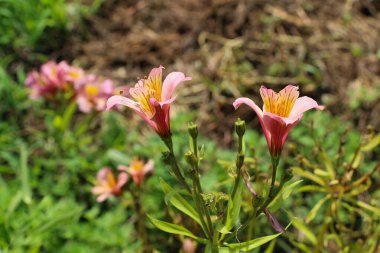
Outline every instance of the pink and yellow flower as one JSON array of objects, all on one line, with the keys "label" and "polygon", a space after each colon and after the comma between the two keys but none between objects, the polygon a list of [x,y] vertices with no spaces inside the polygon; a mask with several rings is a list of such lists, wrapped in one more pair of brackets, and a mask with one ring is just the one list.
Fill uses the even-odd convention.
[{"label": "pink and yellow flower", "polygon": [[233,105],[236,110],[242,104],[246,104],[254,110],[258,117],[266,138],[269,149],[272,157],[277,158],[280,156],[283,146],[291,129],[299,122],[302,117],[304,112],[313,109],[323,110],[325,108],[319,105],[316,101],[306,96],[300,97],[299,96],[298,86],[288,85],[284,89],[277,93],[270,89],[266,89],[263,85],[260,89],[260,93],[264,103],[262,111],[251,99],[243,97],[236,99]]},{"label": "pink and yellow flower", "polygon": [[29,73],[25,82],[26,86],[31,89],[30,96],[32,99],[36,99],[40,97],[45,97],[50,98],[55,96],[58,91],[69,90],[74,89],[74,83],[79,80],[84,76],[84,70],[68,65],[64,60],[57,64],[55,61],[50,61],[42,65],[39,72],[33,71]]},{"label": "pink and yellow flower", "polygon": [[124,171],[128,173],[132,178],[135,184],[138,186],[142,183],[146,174],[153,171],[154,167],[154,162],[150,159],[145,165],[143,161],[139,160],[132,160],[129,167],[121,165],[117,166],[120,171]]},{"label": "pink and yellow flower", "polygon": [[178,84],[184,81],[191,80],[191,77],[187,77],[181,72],[173,72],[168,75],[162,83],[162,66],[157,68],[153,68],[147,78],[139,80],[134,87],[129,89],[129,93],[134,100],[119,95],[110,97],[107,102],[107,109],[109,109],[116,105],[124,105],[134,110],[138,114],[163,138],[170,136],[170,117],[169,119],[170,104],[176,99],[173,96],[174,91]]},{"label": "pink and yellow flower", "polygon": [[96,185],[92,188],[92,193],[96,195],[99,195],[97,199],[98,202],[102,202],[104,201],[111,196],[120,196],[122,192],[122,188],[126,183],[128,181],[128,177],[127,173],[123,173],[123,172],[118,175],[117,182],[114,175],[111,169],[107,168],[103,168],[98,172]]},{"label": "pink and yellow flower", "polygon": [[88,75],[77,81],[75,85],[76,97],[77,102],[80,110],[85,113],[89,113],[94,110],[101,111],[106,109],[106,103],[108,98],[113,95],[114,90],[114,86],[111,80],[102,80],[94,75]]}]

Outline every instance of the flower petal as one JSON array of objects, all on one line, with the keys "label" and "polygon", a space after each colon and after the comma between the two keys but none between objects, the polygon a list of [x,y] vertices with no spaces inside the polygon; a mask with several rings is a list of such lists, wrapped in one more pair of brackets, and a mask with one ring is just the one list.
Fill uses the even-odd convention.
[{"label": "flower petal", "polygon": [[164,101],[171,99],[175,89],[178,84],[184,81],[187,81],[193,79],[190,77],[186,77],[184,73],[180,72],[171,72],[171,73],[167,75],[163,83],[162,90],[162,95],[161,100]]},{"label": "flower petal", "polygon": [[145,174],[149,172],[153,171],[154,165],[154,164],[153,160],[149,160],[144,166],[143,169],[143,173]]},{"label": "flower petal", "polygon": [[150,71],[149,76],[145,79],[143,80],[145,85],[150,89],[155,91],[154,97],[158,100],[162,99],[161,98],[162,86],[162,69],[165,67],[161,66],[157,67],[159,68],[154,68]]},{"label": "flower petal", "polygon": [[289,133],[294,126],[297,125],[302,116],[293,118],[292,119],[286,118],[281,117],[272,113],[265,112],[263,117],[263,121],[267,130],[268,130],[270,136],[269,141],[267,138],[269,148],[272,155],[279,156]]},{"label": "flower petal", "polygon": [[137,103],[134,101],[123,96],[117,95],[110,97],[107,101],[107,106],[106,110],[110,110],[113,106],[117,105],[121,105],[126,106],[136,111],[141,113],[142,112]]},{"label": "flower petal", "polygon": [[107,168],[104,168],[99,171],[98,170],[97,177],[97,181],[103,183],[103,182],[107,182],[108,176],[111,172],[112,175],[112,173],[111,169]]},{"label": "flower petal", "polygon": [[103,202],[104,201],[112,195],[109,193],[105,193],[101,194],[97,199],[96,198],[97,202]]},{"label": "flower petal", "polygon": [[297,117],[307,111],[314,108],[319,110],[323,110],[324,108],[324,106],[320,106],[316,101],[309,97],[305,96],[304,96],[297,99],[290,113],[289,118],[292,118]]},{"label": "flower petal", "polygon": [[245,104],[252,108],[258,116],[260,118],[264,117],[263,116],[263,111],[250,99],[245,97],[241,97],[241,98],[236,99],[233,104],[235,110],[241,106],[241,104]]},{"label": "flower petal", "polygon": [[129,167],[127,166],[122,165],[118,165],[117,169],[120,171],[123,171],[128,172],[129,171]]},{"label": "flower petal", "polygon": [[118,175],[118,179],[116,187],[117,189],[121,189],[123,185],[125,185],[128,180],[128,174],[126,173],[121,173]]},{"label": "flower petal", "polygon": [[270,135],[263,121],[263,111],[250,99],[245,97],[241,97],[241,98],[236,99],[233,104],[235,110],[241,106],[241,104],[246,104],[254,110],[258,117],[263,130],[263,131],[268,143],[270,140]]}]

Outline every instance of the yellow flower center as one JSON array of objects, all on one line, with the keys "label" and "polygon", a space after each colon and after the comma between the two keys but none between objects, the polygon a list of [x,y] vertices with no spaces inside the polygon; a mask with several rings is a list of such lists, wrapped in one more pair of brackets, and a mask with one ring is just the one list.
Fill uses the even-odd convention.
[{"label": "yellow flower center", "polygon": [[142,170],[144,166],[144,163],[142,161],[136,160],[138,161],[131,161],[131,162],[130,166],[131,170],[138,171]]},{"label": "yellow flower center", "polygon": [[68,74],[69,76],[70,77],[75,80],[75,79],[79,79],[81,77],[81,73],[78,71],[76,71],[72,70],[71,72],[70,70]]},{"label": "yellow flower center", "polygon": [[107,187],[109,187],[109,189],[113,189],[116,185],[116,181],[115,178],[112,173],[108,173],[107,176]]},{"label": "yellow flower center", "polygon": [[139,80],[135,87],[130,89],[130,94],[140,105],[141,110],[150,118],[154,117],[155,111],[154,107],[151,104],[150,99],[153,98],[160,102],[161,101],[162,87],[162,71],[157,72],[149,75],[149,77]]},{"label": "yellow flower center", "polygon": [[85,93],[88,95],[86,96],[92,97],[96,96],[99,92],[99,88],[95,85],[89,84],[85,86]]},{"label": "yellow flower center", "polygon": [[260,93],[264,103],[264,111],[272,113],[277,115],[281,117],[288,117],[296,101],[299,96],[298,87],[289,85],[278,93],[277,93],[272,90],[264,88],[260,89]]}]

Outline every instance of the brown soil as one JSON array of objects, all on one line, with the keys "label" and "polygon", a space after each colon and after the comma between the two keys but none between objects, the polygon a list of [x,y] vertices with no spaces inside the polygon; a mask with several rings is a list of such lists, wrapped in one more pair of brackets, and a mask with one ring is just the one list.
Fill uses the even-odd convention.
[{"label": "brown soil", "polygon": [[[131,1],[106,1],[99,14],[87,21],[86,29],[80,29],[72,36],[64,49],[64,57],[75,60],[82,67],[116,80],[121,84],[133,85],[137,77],[147,74],[150,68],[161,64],[166,67],[167,73],[175,69],[182,71],[193,77],[192,83],[180,91],[183,104],[188,104],[192,108],[199,108],[198,123],[203,124],[203,131],[210,133],[218,127],[220,133],[230,133],[232,117],[225,116],[234,110],[231,105],[234,98],[242,95],[257,97],[259,85],[267,85],[277,90],[289,83],[300,84],[301,92],[317,99],[327,106],[329,111],[346,119],[354,119],[361,130],[369,123],[380,129],[380,1],[371,0],[356,1],[314,0],[277,1],[273,0],[181,0],[177,1],[163,0],[149,0]],[[231,134],[225,134],[225,141],[229,142]],[[363,89],[375,97],[369,98]]]}]

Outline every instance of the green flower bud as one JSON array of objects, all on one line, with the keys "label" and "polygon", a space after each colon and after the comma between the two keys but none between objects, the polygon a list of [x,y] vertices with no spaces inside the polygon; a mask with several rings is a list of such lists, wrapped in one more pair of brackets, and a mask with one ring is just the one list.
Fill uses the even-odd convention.
[{"label": "green flower bud", "polygon": [[186,152],[185,155],[185,159],[188,164],[192,167],[195,167],[196,166],[198,161],[197,160],[197,159],[192,151],[190,151],[190,150]]},{"label": "green flower bud", "polygon": [[246,129],[246,125],[244,120],[243,122],[239,117],[235,123],[235,131],[239,137],[242,137],[245,133]]},{"label": "green flower bud", "polygon": [[192,122],[190,122],[188,126],[188,131],[190,135],[193,139],[197,138],[198,134],[198,129],[197,125]]}]

